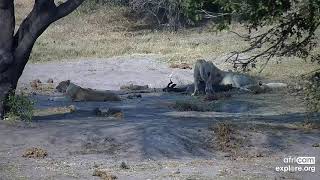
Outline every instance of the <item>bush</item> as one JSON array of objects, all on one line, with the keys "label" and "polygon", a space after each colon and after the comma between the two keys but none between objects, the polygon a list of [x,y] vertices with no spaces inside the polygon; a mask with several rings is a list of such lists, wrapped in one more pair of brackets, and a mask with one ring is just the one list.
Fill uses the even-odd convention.
[{"label": "bush", "polygon": [[318,72],[316,73],[310,77],[308,82],[306,85],[305,92],[307,103],[307,107],[309,112],[314,113],[320,112],[320,72]]},{"label": "bush", "polygon": [[203,5],[202,0],[130,0],[129,5],[134,12],[140,17],[142,17],[150,24],[160,27],[166,26],[174,29],[175,30],[186,25],[193,25],[198,20],[202,18],[197,12],[201,7]]},{"label": "bush", "polygon": [[97,9],[113,6],[124,6],[129,7],[133,14],[136,19],[141,19],[147,24],[157,28],[161,28],[166,27],[176,30],[182,27],[193,25],[203,20],[204,14],[198,10],[204,9],[208,11],[214,12],[219,11],[220,8],[214,3],[209,1],[203,0],[86,0],[83,4],[79,9],[80,12],[89,13]]},{"label": "bush", "polygon": [[177,110],[178,111],[197,111],[201,112],[214,111],[215,109],[215,103],[205,102],[201,100],[195,99],[193,100],[180,100],[176,101],[174,105],[173,104],[173,108]]},{"label": "bush", "polygon": [[29,99],[28,97],[23,94],[19,95],[14,95],[16,94],[11,93],[7,99],[6,102],[6,109],[10,110],[9,111],[5,113],[5,118],[11,120],[21,120],[30,122],[32,119],[34,112],[34,102]]},{"label": "bush", "polygon": [[86,4],[102,5],[127,5],[129,4],[129,0],[86,0],[85,3]]},{"label": "bush", "polygon": [[215,127],[214,128],[216,135],[217,141],[221,149],[226,149],[230,146],[230,142],[232,137],[233,131],[232,125],[228,122],[220,122],[222,123],[217,123]]},{"label": "bush", "polygon": [[185,101],[176,101],[173,107],[175,109],[179,111],[204,111],[204,109],[202,108],[197,104],[193,102]]},{"label": "bush", "polygon": [[85,13],[91,13],[91,12],[100,8],[103,8],[113,6],[128,6],[129,4],[129,0],[86,0],[78,9],[78,11]]},{"label": "bush", "polygon": [[304,89],[305,96],[307,109],[307,116],[305,121],[303,125],[304,128],[309,129],[319,129],[320,125],[319,115],[320,111],[320,72],[317,72],[309,77]]}]

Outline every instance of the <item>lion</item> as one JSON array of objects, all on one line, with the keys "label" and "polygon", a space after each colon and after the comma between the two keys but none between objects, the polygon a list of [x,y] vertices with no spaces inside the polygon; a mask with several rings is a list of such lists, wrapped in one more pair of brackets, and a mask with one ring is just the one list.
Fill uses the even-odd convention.
[{"label": "lion", "polygon": [[[204,92],[208,95],[212,94],[215,92],[224,91],[228,91],[232,89],[238,89],[243,91],[250,92],[256,94],[270,92],[274,90],[280,90],[287,87],[286,83],[273,82],[269,83],[264,83],[249,75],[230,71],[224,71],[215,66],[212,62],[201,59],[197,60],[194,66],[194,84],[188,86],[184,89],[188,92],[193,92],[192,95],[194,96]],[[174,87],[177,86],[170,81],[167,87],[162,90],[167,91],[175,91],[179,89]]]},{"label": "lion", "polygon": [[205,94],[210,94],[214,93],[213,85],[214,86],[219,85],[223,78],[223,71],[216,67],[212,62],[203,60],[204,59],[201,59],[197,60],[194,66],[194,91],[193,96],[198,95],[203,89],[202,87],[204,83],[204,88]]},{"label": "lion", "polygon": [[56,88],[59,92],[64,93],[65,93],[65,95],[73,101],[119,101],[121,100],[119,96],[116,94],[110,91],[101,91],[95,90],[88,88],[83,88],[75,84],[70,82],[70,80],[66,80],[68,81],[64,81],[60,82]]}]

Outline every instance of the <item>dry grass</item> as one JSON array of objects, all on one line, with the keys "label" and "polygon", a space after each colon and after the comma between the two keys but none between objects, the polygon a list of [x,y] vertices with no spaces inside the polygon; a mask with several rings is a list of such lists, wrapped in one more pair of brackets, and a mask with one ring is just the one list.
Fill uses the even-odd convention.
[{"label": "dry grass", "polygon": [[48,153],[46,150],[40,148],[32,147],[33,148],[26,149],[22,156],[22,157],[31,158],[43,158],[47,157]]},{"label": "dry grass", "polygon": [[204,101],[214,101],[224,99],[230,98],[231,96],[231,94],[227,92],[223,92],[219,93],[216,93],[204,96]]},{"label": "dry grass", "polygon": [[[101,58],[130,55],[135,54],[157,54],[163,57],[161,60],[169,64],[178,65],[183,63],[192,65],[194,61],[199,58],[222,61],[226,54],[232,51],[242,49],[247,46],[247,42],[242,41],[237,35],[227,32],[216,33],[212,32],[213,28],[209,25],[206,27],[187,29],[176,32],[160,31],[147,29],[145,25],[133,20],[130,16],[128,9],[121,7],[104,8],[87,13],[78,10],[67,17],[51,25],[38,40],[35,45],[31,57],[31,62],[35,63],[55,60],[68,59],[87,58],[96,57]],[[288,79],[320,67],[318,65],[306,64],[299,58],[284,58],[282,64],[271,63],[260,76],[276,79]],[[30,10],[33,0],[16,0],[17,24],[23,19]],[[244,30],[237,25],[233,25],[232,30],[241,32]]]},{"label": "dry grass", "polygon": [[117,176],[113,175],[108,172],[103,170],[95,169],[93,175],[93,176],[97,176],[101,178],[103,180],[113,180],[118,179]]},{"label": "dry grass", "polygon": [[303,129],[304,130],[308,130],[306,131],[310,130],[313,130],[318,129],[319,131],[320,127],[320,121],[311,121],[307,120],[303,123],[299,124],[297,124],[299,128]]},{"label": "dry grass", "polygon": [[246,139],[246,135],[241,133],[238,126],[234,124],[227,121],[224,122],[221,122],[217,123],[210,127],[209,126],[209,130],[213,130],[214,132],[215,141],[214,141],[217,146],[215,147],[219,150],[223,152],[229,153],[232,157],[245,157],[247,156],[245,151],[250,150],[244,147],[249,145],[249,141],[250,140]]},{"label": "dry grass", "polygon": [[35,110],[35,111],[34,115],[37,116],[45,116],[56,115],[60,115],[65,114],[72,113],[76,112],[76,107],[73,105],[69,105],[71,106],[59,107],[52,107],[45,109],[39,109]]},{"label": "dry grass", "polygon": [[169,66],[171,68],[186,69],[191,69],[194,67],[190,64],[184,63],[180,63],[176,64],[174,63]]},{"label": "dry grass", "polygon": [[218,144],[221,149],[225,151],[230,148],[230,144],[232,137],[232,135],[234,131],[232,128],[231,124],[226,122],[221,122],[223,123],[218,123],[214,128],[215,133],[216,135],[216,139]]},{"label": "dry grass", "polygon": [[205,102],[200,99],[195,99],[197,98],[190,100],[180,100],[176,101],[173,105],[171,105],[173,109],[177,110],[178,111],[194,111],[203,112],[210,111],[214,111],[215,107],[215,103]]}]

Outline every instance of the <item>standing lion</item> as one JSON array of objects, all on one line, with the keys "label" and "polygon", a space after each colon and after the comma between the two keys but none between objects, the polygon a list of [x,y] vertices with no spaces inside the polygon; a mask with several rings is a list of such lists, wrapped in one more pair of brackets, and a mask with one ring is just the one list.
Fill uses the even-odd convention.
[{"label": "standing lion", "polygon": [[201,85],[204,84],[205,86],[204,90],[206,94],[210,94],[214,93],[213,86],[215,85],[219,85],[223,78],[223,71],[222,71],[213,64],[212,62],[203,60],[204,59],[199,59],[201,60],[197,60],[194,67],[194,93],[192,94],[193,96],[198,95],[203,88],[201,88]]}]

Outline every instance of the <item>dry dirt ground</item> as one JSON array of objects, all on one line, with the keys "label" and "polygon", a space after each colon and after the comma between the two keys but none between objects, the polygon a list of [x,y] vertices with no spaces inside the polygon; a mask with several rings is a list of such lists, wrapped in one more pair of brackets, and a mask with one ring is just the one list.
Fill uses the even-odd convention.
[{"label": "dry dirt ground", "polygon": [[[50,108],[74,105],[78,111],[71,113],[39,113],[31,124],[20,123],[13,125],[7,122],[0,122],[0,179],[98,179],[101,177],[93,176],[95,170],[101,170],[120,179],[299,179],[314,180],[319,179],[320,137],[319,129],[309,129],[301,126],[306,116],[301,96],[292,96],[284,91],[256,95],[244,93],[234,93],[231,98],[215,101],[213,112],[179,112],[171,107],[178,100],[189,100],[194,98],[188,95],[158,92],[142,93],[142,98],[128,99],[126,94],[121,96],[123,101],[114,103],[106,102],[77,102],[51,101],[47,100],[54,94],[43,95],[39,94],[31,96],[36,100],[36,107],[38,111],[45,111]],[[177,84],[184,84],[192,82],[192,70],[169,69],[167,65],[159,63],[154,56],[137,56],[116,58],[107,60],[95,59],[84,61],[70,61],[28,65],[19,84],[20,89],[29,88],[29,81],[39,78],[42,82],[52,77],[55,83],[68,79],[81,86],[100,89],[110,89],[120,93],[119,87],[124,84],[131,83],[143,85],[147,84],[152,88],[158,88],[166,86],[170,75]],[[305,156],[316,157],[315,172],[276,172],[276,166],[298,166],[294,163],[284,164],[283,158]],[[120,108],[125,115],[121,118],[96,117],[93,113],[95,107],[107,107]],[[225,147],[217,139],[219,132],[213,126],[220,122],[226,121],[231,125],[230,140]],[[44,158],[32,158],[22,157],[26,150],[33,147],[41,148],[46,150]]]}]

